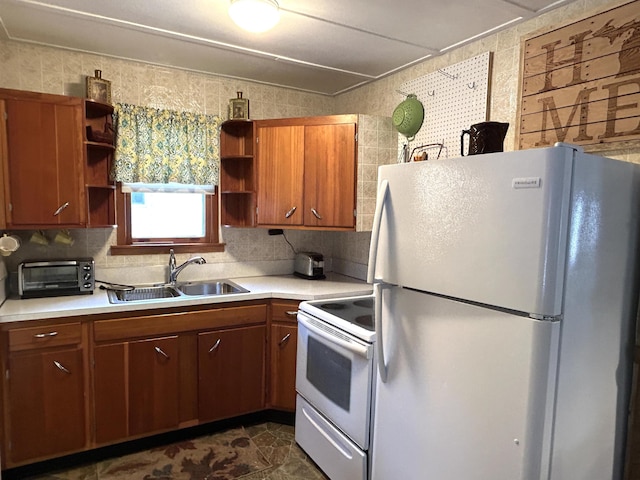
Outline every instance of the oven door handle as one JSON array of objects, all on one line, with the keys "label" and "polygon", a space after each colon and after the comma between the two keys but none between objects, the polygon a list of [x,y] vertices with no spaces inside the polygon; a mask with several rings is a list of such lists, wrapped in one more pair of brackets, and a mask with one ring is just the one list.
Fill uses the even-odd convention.
[{"label": "oven door handle", "polygon": [[320,337],[334,344],[336,344],[368,360],[372,357],[371,347],[358,343],[339,333],[335,334],[330,331],[326,331],[315,324],[314,320],[310,319],[302,314],[298,314],[298,322],[300,323],[311,332]]}]

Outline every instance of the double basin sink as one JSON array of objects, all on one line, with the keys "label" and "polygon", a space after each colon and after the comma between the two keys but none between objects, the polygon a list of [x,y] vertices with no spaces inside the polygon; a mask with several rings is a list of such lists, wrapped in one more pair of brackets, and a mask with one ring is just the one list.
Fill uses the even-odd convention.
[{"label": "double basin sink", "polygon": [[130,289],[116,290],[108,290],[108,295],[110,303],[126,303],[169,298],[203,296],[215,296],[250,292],[228,280],[217,280],[215,281],[206,281],[180,282],[174,285],[167,284],[154,286],[143,286]]}]

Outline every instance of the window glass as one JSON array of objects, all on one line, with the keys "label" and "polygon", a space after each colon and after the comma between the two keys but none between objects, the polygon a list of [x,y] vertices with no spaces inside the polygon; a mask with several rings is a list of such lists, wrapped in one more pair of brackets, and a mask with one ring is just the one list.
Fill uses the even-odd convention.
[{"label": "window glass", "polygon": [[131,239],[176,238],[201,238],[206,236],[206,212],[205,195],[200,193],[153,192],[131,192]]}]

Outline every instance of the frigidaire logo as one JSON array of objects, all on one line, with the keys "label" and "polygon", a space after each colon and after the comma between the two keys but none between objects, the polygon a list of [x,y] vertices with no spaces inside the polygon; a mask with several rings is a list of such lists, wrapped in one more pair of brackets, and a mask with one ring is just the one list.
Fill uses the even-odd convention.
[{"label": "frigidaire logo", "polygon": [[512,181],[512,188],[516,189],[529,188],[539,188],[541,185],[541,177],[528,177],[526,178],[514,178]]}]

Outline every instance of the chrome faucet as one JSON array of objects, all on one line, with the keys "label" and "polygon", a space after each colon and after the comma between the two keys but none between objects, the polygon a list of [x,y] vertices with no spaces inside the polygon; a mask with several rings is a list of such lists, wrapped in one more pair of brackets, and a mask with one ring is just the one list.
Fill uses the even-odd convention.
[{"label": "chrome faucet", "polygon": [[176,266],[176,262],[174,250],[170,248],[169,266],[169,270],[168,283],[174,286],[177,281],[177,278],[180,272],[189,265],[194,263],[201,264],[205,264],[206,260],[201,256],[193,257],[189,259],[181,265]]}]

